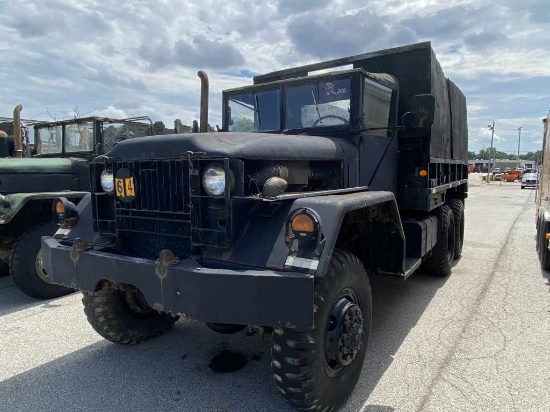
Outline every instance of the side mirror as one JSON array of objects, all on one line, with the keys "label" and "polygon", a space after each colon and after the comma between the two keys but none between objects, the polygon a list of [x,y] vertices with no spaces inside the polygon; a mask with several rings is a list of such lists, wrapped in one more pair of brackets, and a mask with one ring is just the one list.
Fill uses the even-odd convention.
[{"label": "side mirror", "polygon": [[410,122],[409,123],[411,126],[416,128],[429,127],[433,124],[434,120],[435,108],[435,97],[430,94],[420,94],[412,97],[411,102]]}]

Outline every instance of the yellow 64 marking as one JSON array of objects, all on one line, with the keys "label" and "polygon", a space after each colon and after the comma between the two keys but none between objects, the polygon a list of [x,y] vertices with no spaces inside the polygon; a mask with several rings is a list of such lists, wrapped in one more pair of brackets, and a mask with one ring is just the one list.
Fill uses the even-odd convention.
[{"label": "yellow 64 marking", "polygon": [[115,179],[116,195],[119,197],[131,197],[135,196],[135,191],[133,177],[121,179],[117,178]]}]

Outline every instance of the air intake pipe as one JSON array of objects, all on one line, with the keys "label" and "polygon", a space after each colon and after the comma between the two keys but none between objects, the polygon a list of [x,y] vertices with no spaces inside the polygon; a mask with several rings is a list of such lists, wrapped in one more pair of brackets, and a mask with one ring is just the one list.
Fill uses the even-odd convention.
[{"label": "air intake pipe", "polygon": [[20,113],[23,109],[22,105],[18,105],[14,107],[13,116],[14,138],[14,157],[20,158],[23,157],[22,139],[21,128],[21,124]]},{"label": "air intake pipe", "polygon": [[201,80],[201,91],[200,114],[200,126],[199,131],[202,133],[207,132],[208,122],[208,115],[209,93],[209,82],[208,77],[206,72],[202,70],[198,71],[198,75]]}]

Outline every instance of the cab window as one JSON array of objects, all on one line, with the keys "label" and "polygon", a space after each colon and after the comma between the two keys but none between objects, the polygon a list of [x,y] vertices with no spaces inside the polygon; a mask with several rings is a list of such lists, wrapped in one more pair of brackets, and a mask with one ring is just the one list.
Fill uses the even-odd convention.
[{"label": "cab window", "polygon": [[[364,90],[364,107],[365,127],[370,129],[387,128],[389,125],[389,120],[391,101],[391,96],[392,92],[390,88],[379,84],[369,79],[365,79]],[[384,129],[377,130],[368,130],[369,135],[381,136],[383,137],[388,136],[388,130]]]}]

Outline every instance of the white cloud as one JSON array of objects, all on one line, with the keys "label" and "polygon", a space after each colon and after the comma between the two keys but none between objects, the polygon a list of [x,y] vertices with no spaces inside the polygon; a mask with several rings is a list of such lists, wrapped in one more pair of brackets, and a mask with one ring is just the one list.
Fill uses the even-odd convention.
[{"label": "white cloud", "polygon": [[102,110],[100,110],[92,114],[95,115],[104,117],[117,118],[127,118],[126,112],[124,110],[116,108],[113,106],[108,106],[108,107]]},{"label": "white cloud", "polygon": [[469,104],[470,150],[479,150],[487,141],[486,124],[496,120],[499,145],[511,145],[518,126],[524,125],[522,137],[527,148],[537,149],[542,131],[540,120],[550,108],[550,61],[547,50],[550,15],[546,0],[451,0],[444,2],[433,0],[321,0],[308,2],[274,0],[258,3],[242,0],[165,1],[65,0],[30,0],[24,3],[7,2],[0,15],[3,35],[0,39],[0,82],[3,86],[0,114],[9,115],[16,103],[22,103],[28,116],[43,112],[70,113],[76,105],[82,112],[122,114],[129,116],[148,115],[169,125],[178,117],[188,124],[198,117],[200,85],[196,73],[199,68],[208,69],[211,87],[211,124],[221,122],[221,93],[223,89],[251,84],[250,73],[263,73],[287,67],[419,41],[430,40],[445,73],[464,91]]}]

